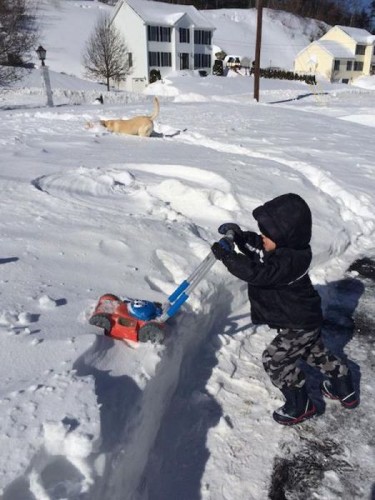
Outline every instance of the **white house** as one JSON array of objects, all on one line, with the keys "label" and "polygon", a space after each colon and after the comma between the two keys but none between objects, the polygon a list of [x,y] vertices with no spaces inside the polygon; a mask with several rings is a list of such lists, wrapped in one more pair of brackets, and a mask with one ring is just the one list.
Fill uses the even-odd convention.
[{"label": "white house", "polygon": [[334,26],[323,36],[318,40],[313,42],[299,53],[296,58],[294,63],[295,71],[300,73],[320,75],[332,81],[338,82],[349,83],[360,76],[375,74],[375,36],[363,29],[341,26]]},{"label": "white house", "polygon": [[215,27],[195,7],[188,5],[169,4],[145,0],[119,0],[117,4],[111,21],[121,33],[124,38],[129,51],[127,55],[131,69],[131,73],[121,87],[126,90],[133,91],[142,91],[149,81],[152,69],[159,70],[162,78],[174,71],[187,70],[197,70],[211,72],[212,62],[212,37]]}]

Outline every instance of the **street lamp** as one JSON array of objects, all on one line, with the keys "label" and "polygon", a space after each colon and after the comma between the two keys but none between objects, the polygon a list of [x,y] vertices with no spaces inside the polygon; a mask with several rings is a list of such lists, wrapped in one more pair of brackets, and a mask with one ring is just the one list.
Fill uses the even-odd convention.
[{"label": "street lamp", "polygon": [[48,68],[45,64],[46,54],[46,50],[40,45],[36,50],[38,57],[41,62],[41,66],[40,67],[42,79],[46,91],[47,99],[47,105],[51,107],[53,106],[53,103],[52,92]]},{"label": "street lamp", "polygon": [[45,64],[44,62],[46,58],[46,50],[40,45],[36,51],[41,62],[41,65],[44,66],[45,66]]}]

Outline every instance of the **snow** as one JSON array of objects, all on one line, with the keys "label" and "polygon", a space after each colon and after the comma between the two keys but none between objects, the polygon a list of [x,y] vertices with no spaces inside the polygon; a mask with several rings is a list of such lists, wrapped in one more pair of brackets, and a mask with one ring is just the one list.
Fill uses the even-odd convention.
[{"label": "snow", "polygon": [[[267,498],[275,459],[301,447],[301,439],[328,435],[336,447],[314,498],[355,498],[369,498],[373,480],[374,386],[368,347],[356,336],[345,348],[349,358],[361,366],[362,405],[351,414],[328,402],[325,414],[296,428],[282,428],[270,416],[283,400],[262,369],[261,354],[275,332],[251,324],[245,285],[228,274],[217,262],[171,325],[165,346],[113,341],[87,322],[99,296],[106,292],[162,302],[206,256],[222,222],[233,221],[248,229],[256,229],[251,210],[265,201],[285,192],[297,192],[307,200],[313,212],[313,265],[310,274],[323,299],[326,313],[340,303],[340,284],[349,265],[360,256],[374,256],[375,216],[374,212],[375,170],[374,161],[375,77],[361,78],[357,86],[320,84],[316,89],[299,82],[261,80],[260,103],[253,100],[253,78],[237,75],[232,78],[177,75],[149,86],[144,94],[104,93],[101,86],[82,80],[79,49],[101,10],[110,8],[96,2],[69,2],[41,3],[55,107],[48,108],[36,69],[19,85],[0,95],[1,124],[0,217],[1,252],[0,259],[0,487],[3,500],[90,499],[186,499],[223,500]],[[159,96],[162,107],[151,139],[112,135],[98,125],[99,118],[127,117],[150,112],[153,94]],[[282,13],[276,27],[265,26],[265,36],[274,38],[266,55],[277,61],[279,29],[284,31],[285,61],[305,43],[298,19]],[[221,42],[235,40],[232,52],[251,56],[250,46],[240,46],[233,23],[242,23],[251,10],[211,11],[210,20],[221,25],[215,34]],[[94,105],[94,98],[103,91],[104,105]],[[83,28],[67,30],[75,20]]]},{"label": "snow", "polygon": [[360,43],[371,43],[375,40],[373,35],[369,35],[368,31],[364,29],[356,28],[343,26],[339,26],[340,30],[341,29],[350,36]]},{"label": "snow", "polygon": [[316,45],[325,50],[329,53],[335,57],[345,59],[351,59],[355,57],[354,50],[352,50],[348,47],[344,46],[340,43],[332,40],[327,40],[323,39],[315,42]]},{"label": "snow", "polygon": [[188,14],[189,18],[196,28],[214,28],[203,14],[194,7],[190,5],[181,6],[159,2],[154,2],[150,0],[127,0],[127,2],[132,9],[141,17],[143,21],[154,25],[169,26],[175,25],[184,15]]}]

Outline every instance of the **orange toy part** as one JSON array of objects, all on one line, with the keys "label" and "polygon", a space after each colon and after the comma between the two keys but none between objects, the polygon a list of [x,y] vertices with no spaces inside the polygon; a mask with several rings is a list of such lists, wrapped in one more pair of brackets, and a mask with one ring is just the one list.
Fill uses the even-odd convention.
[{"label": "orange toy part", "polygon": [[[148,330],[151,325],[155,326],[154,333],[161,338],[156,341],[161,341],[165,337],[162,333],[163,325],[157,322],[149,321],[145,321],[131,316],[128,309],[128,303],[123,301],[118,297],[112,294],[106,294],[101,296],[95,309],[90,319],[90,324],[101,327],[105,330],[105,334],[116,339],[125,340],[131,340],[135,342],[142,341],[152,340],[149,336]],[[148,326],[143,330],[144,335],[139,335],[140,329],[146,325]]]}]

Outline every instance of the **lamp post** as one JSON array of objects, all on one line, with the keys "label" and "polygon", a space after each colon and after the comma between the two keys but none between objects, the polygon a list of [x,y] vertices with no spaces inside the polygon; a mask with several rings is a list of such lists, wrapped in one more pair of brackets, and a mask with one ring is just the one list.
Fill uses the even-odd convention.
[{"label": "lamp post", "polygon": [[40,66],[42,78],[46,92],[47,98],[47,105],[51,107],[53,107],[52,91],[51,86],[49,74],[48,70],[48,66],[45,65],[46,53],[47,51],[40,45],[36,51],[38,55],[39,60],[41,61],[41,66]]},{"label": "lamp post", "polygon": [[45,64],[44,62],[46,58],[46,50],[40,45],[36,50],[36,54],[37,53],[42,66],[45,66]]}]

